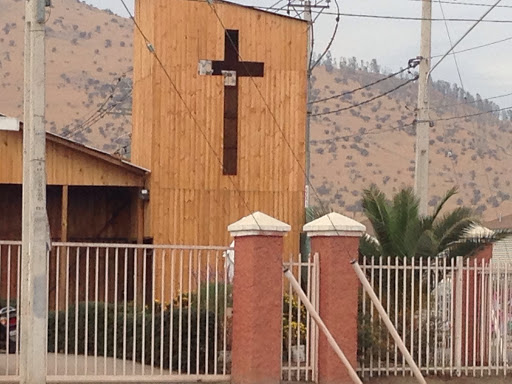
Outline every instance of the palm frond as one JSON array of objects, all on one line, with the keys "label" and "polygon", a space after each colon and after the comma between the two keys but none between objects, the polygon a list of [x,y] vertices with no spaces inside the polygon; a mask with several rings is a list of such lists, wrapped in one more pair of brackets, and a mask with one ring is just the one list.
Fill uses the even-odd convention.
[{"label": "palm frond", "polygon": [[428,216],[427,217],[427,218],[430,222],[431,227],[437,218],[447,201],[456,194],[458,193],[458,187],[454,187],[447,191],[445,195],[441,200],[436,206],[432,215]]},{"label": "palm frond", "polygon": [[418,207],[419,205],[419,200],[415,195],[411,188],[407,188],[402,190],[394,196],[391,212],[390,234],[395,244],[395,252],[402,257],[414,257],[416,251],[417,241],[420,234],[419,215]]},{"label": "palm frond", "polygon": [[479,219],[474,214],[472,209],[465,207],[459,207],[454,210],[444,215],[434,222],[432,229],[435,235],[439,240],[439,246],[442,248],[453,242],[463,238],[469,230],[479,223]]},{"label": "palm frond", "polygon": [[366,234],[360,238],[359,249],[360,256],[365,256],[368,258],[381,256],[382,252],[379,242],[368,234]]},{"label": "palm frond", "polygon": [[451,244],[446,250],[449,257],[463,256],[468,257],[473,256],[477,251],[481,250],[484,246],[489,245],[506,238],[512,235],[512,229],[504,229],[492,231],[486,231],[486,232],[476,236],[469,236],[473,232],[474,226],[466,231],[465,237],[458,241]]},{"label": "palm frond", "polygon": [[362,205],[365,214],[370,221],[372,225],[383,252],[385,255],[393,247],[393,240],[390,235],[389,231],[390,225],[389,205],[386,198],[385,194],[374,185],[371,186],[371,187],[363,191],[363,200]]},{"label": "palm frond", "polygon": [[327,205],[322,204],[319,206],[311,206],[306,208],[306,223],[308,223],[324,216],[334,211],[332,209],[331,207]]}]

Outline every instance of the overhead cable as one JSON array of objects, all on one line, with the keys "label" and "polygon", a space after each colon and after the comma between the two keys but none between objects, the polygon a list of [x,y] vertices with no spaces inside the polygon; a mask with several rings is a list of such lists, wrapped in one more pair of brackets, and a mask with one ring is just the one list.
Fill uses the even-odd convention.
[{"label": "overhead cable", "polygon": [[408,66],[386,76],[373,82],[359,87],[352,90],[343,92],[343,93],[324,98],[316,100],[310,102],[310,104],[313,104],[330,100],[343,97],[356,92],[370,87],[385,81],[394,77],[400,74],[410,70],[412,68],[416,67],[418,62],[417,63],[414,59],[409,61],[409,65]]},{"label": "overhead cable", "polygon": [[322,116],[336,113],[341,112],[355,108],[372,102],[378,99],[388,95],[409,84],[417,80],[418,76],[413,77],[415,78],[410,79],[403,83],[385,92],[374,97],[359,103],[335,110],[317,113],[310,115],[314,117],[317,116]]}]

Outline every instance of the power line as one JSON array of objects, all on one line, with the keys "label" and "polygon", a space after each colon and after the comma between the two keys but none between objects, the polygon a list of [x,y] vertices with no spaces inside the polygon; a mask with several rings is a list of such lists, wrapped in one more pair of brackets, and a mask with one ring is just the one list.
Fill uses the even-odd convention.
[{"label": "power line", "polygon": [[[500,43],[512,40],[512,37],[508,37],[503,39],[502,39],[488,43],[469,48],[458,51],[451,52],[450,55],[453,55],[462,53],[478,49],[483,48],[494,45]],[[441,57],[445,55],[443,54],[439,54],[437,55],[431,56],[431,59]]]},{"label": "power line", "polygon": [[[324,51],[318,58],[316,61],[309,69],[311,71],[320,63],[323,58],[329,51],[334,41],[338,31],[340,22],[340,9],[339,5],[338,0],[334,0],[337,8],[337,14],[335,27],[332,35],[331,38]],[[319,14],[323,12],[325,10],[323,9],[322,9]]]},{"label": "power line", "polygon": [[367,104],[390,94],[407,85],[412,82],[416,81],[418,78],[418,76],[413,77],[415,78],[410,79],[403,83],[385,92],[374,97],[359,103],[346,107],[331,111],[323,112],[312,114],[313,118],[315,116],[322,116],[336,113],[341,112],[348,110]]},{"label": "power line", "polygon": [[[363,18],[378,19],[393,20],[414,21],[423,21],[444,22],[445,20],[441,18],[426,18],[410,16],[404,16],[382,15],[367,14],[345,13],[341,13],[338,15],[345,17]],[[479,21],[479,19],[467,18],[447,18],[446,21],[453,22],[474,22]],[[488,19],[480,21],[483,23],[500,23],[511,24],[512,20]],[[322,14],[327,15],[337,16],[337,13],[327,11]],[[317,10],[312,12],[318,12]]]},{"label": "power line", "polygon": [[458,116],[446,118],[440,118],[432,120],[431,119],[432,122],[445,121],[449,121],[459,119],[464,119],[466,118],[475,117],[491,113],[512,109],[512,106],[508,106],[510,107],[506,107],[487,111],[471,114],[464,115],[462,116]]},{"label": "power line", "polygon": [[349,91],[344,92],[340,94],[334,95],[326,98],[315,100],[310,102],[310,104],[313,104],[326,101],[333,99],[340,98],[345,96],[356,92],[370,87],[375,85],[392,78],[410,69],[412,67],[407,67],[402,69],[385,77],[373,82],[359,87]]},{"label": "power line", "polygon": [[[451,37],[450,31],[449,30],[448,23],[447,23],[444,11],[442,4],[440,0],[438,0],[442,15],[442,16],[445,21],[444,23],[448,39],[451,47],[453,47],[453,43]],[[464,86],[458,62],[457,57],[455,53],[453,53],[454,62],[456,67],[457,72],[462,89],[464,89]]]},{"label": "power line", "polygon": [[[451,5],[456,5],[460,6],[462,5],[469,6],[488,7],[492,4],[481,3],[465,2],[463,2],[445,1],[441,0],[440,3]],[[508,5],[498,5],[497,8],[512,8],[512,6]],[[424,0],[410,0],[408,1],[417,2],[421,2]]]},{"label": "power line", "polygon": [[72,137],[86,130],[96,124],[100,121],[115,108],[119,105],[123,104],[126,99],[131,96],[133,92],[133,88],[132,88],[117,101],[103,110],[96,116],[92,119],[88,121],[86,125],[82,124],[79,128],[69,132],[63,137]]},{"label": "power line", "polygon": [[512,93],[506,93],[508,94],[504,94],[486,98],[484,99],[467,102],[457,103],[445,105],[438,105],[432,108],[432,109],[437,110],[445,108],[449,108],[451,107],[468,105],[477,103],[480,101],[486,101],[509,96],[512,96]]},{"label": "power line", "polygon": [[[439,65],[444,59],[446,57],[462,42],[477,25],[484,21],[487,15],[489,15],[502,0],[497,0],[492,6],[488,8],[484,14],[460,37],[456,42],[456,43],[451,45],[450,49],[433,65],[429,71],[427,76],[427,80],[429,79],[432,73]],[[446,25],[446,20],[445,23]]]},{"label": "power line", "polygon": [[60,136],[67,137],[77,131],[81,130],[89,125],[91,121],[95,121],[99,116],[104,116],[105,107],[108,103],[114,96],[117,89],[121,83],[128,73],[129,73],[134,69],[130,69],[117,78],[114,85],[111,92],[99,106],[94,112],[85,114],[82,118],[78,119],[80,125],[65,133]]},{"label": "power line", "polygon": [[313,145],[330,144],[341,141],[348,141],[348,139],[359,137],[364,137],[372,135],[377,135],[391,132],[403,129],[403,128],[415,125],[412,123],[400,126],[392,127],[385,129],[379,128],[375,128],[362,133],[353,134],[341,136],[336,136],[326,139],[315,140],[311,140],[311,144]]}]

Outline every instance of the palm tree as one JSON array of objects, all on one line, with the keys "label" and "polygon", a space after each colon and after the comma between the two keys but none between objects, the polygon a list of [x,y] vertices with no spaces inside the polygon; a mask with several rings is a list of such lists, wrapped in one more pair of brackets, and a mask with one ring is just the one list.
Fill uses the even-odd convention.
[{"label": "palm tree", "polygon": [[363,191],[363,210],[375,230],[375,239],[368,236],[362,237],[360,245],[360,251],[362,255],[369,257],[375,256],[409,258],[420,257],[433,257],[441,254],[450,258],[458,256],[469,256],[473,254],[484,245],[497,241],[510,234],[508,231],[491,231],[479,234],[475,236],[470,234],[481,223],[471,208],[459,207],[444,214],[440,214],[446,202],[458,192],[456,188],[450,189],[437,205],[431,215],[421,216],[418,210],[419,201],[411,188],[401,189],[390,202],[381,190],[374,185]]}]

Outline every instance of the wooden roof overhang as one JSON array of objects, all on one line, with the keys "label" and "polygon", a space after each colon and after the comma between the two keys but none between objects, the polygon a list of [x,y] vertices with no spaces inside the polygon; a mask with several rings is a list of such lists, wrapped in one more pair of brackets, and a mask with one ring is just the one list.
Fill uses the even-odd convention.
[{"label": "wooden roof overhang", "polygon": [[[144,187],[149,170],[135,165],[121,158],[99,150],[73,141],[51,133],[47,132],[46,137],[46,147],[47,185],[87,186],[108,186],[131,187]],[[22,143],[23,137],[22,126],[20,122],[20,129],[16,131],[0,131],[0,184],[22,184]]]}]

